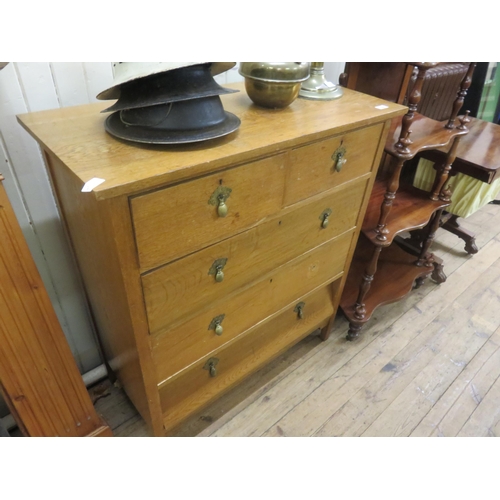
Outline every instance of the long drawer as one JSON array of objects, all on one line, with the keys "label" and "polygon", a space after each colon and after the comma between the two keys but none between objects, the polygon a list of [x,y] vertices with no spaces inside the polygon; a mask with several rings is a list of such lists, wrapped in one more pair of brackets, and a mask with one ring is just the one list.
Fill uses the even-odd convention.
[{"label": "long drawer", "polygon": [[284,205],[287,206],[321,192],[347,182],[371,171],[373,166],[374,159],[383,128],[382,123],[374,126],[329,138],[315,143],[294,149],[289,153],[288,162],[289,173],[286,186]]},{"label": "long drawer", "polygon": [[181,321],[207,303],[214,303],[243,286],[257,280],[287,262],[353,228],[367,184],[366,176],[339,188],[330,191],[324,196],[298,208],[233,237],[144,275],[142,280],[150,332],[155,334]]},{"label": "long drawer", "polygon": [[269,215],[278,212],[282,206],[285,177],[284,153],[227,170],[146,194],[131,198],[131,209],[140,266],[141,270],[147,270],[188,254],[242,231]]},{"label": "long drawer", "polygon": [[350,231],[333,240],[326,243],[279,268],[264,279],[243,291],[208,305],[201,312],[195,312],[192,318],[174,328],[152,338],[153,357],[157,370],[158,382],[162,382],[187,366],[236,337],[273,314],[277,310],[322,285],[335,280],[342,274],[345,261],[354,233]]},{"label": "long drawer", "polygon": [[[162,410],[164,414],[164,425],[166,430],[172,429],[185,418],[225,392],[244,378],[284,351],[290,346],[319,327],[325,326],[333,314],[332,295],[339,284],[339,280],[331,286],[324,287],[306,296],[284,308],[267,322],[258,325],[222,348],[212,353],[165,383],[159,385],[159,390]],[[295,309],[299,302],[304,302],[303,314],[300,319]]]}]

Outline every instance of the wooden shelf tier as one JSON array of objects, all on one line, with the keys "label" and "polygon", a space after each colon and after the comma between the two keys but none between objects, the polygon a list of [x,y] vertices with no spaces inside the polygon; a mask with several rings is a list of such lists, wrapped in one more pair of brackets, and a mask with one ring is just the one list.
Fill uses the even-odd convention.
[{"label": "wooden shelf tier", "polygon": [[404,231],[414,230],[424,227],[429,221],[433,213],[440,209],[444,209],[450,205],[450,202],[440,201],[432,201],[429,196],[428,192],[421,190],[409,185],[404,185],[400,186],[388,217],[386,229],[388,230],[386,241],[381,241],[376,238],[378,234],[375,230],[380,216],[380,208],[384,199],[384,195],[386,191],[386,183],[382,181],[377,180],[374,185],[365,217],[363,223],[362,232],[373,244],[381,246],[389,246],[392,242],[395,236]]},{"label": "wooden shelf tier", "polygon": [[415,112],[414,120],[410,128],[411,132],[409,139],[413,142],[408,145],[408,153],[403,153],[394,147],[399,140],[402,121],[402,117],[397,117],[392,120],[385,147],[385,151],[392,156],[408,159],[412,158],[421,151],[443,147],[451,144],[452,139],[458,136],[468,134],[468,129],[461,130],[457,127],[450,129],[445,128],[447,121],[437,121]]},{"label": "wooden shelf tier", "polygon": [[356,302],[365,270],[374,250],[373,246],[361,234],[359,239],[340,303],[340,307],[349,321],[354,324],[361,325],[368,321],[377,307],[394,302],[404,297],[412,290],[414,282],[419,278],[429,276],[433,270],[432,266],[419,267],[415,265],[416,257],[404,251],[396,244],[382,250],[378,262],[376,276],[365,298],[365,316],[361,321],[354,316],[354,306]]}]

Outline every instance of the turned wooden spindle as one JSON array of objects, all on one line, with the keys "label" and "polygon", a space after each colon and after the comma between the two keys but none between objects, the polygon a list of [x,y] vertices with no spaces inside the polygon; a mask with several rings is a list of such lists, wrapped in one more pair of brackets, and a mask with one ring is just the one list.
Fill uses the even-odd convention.
[{"label": "turned wooden spindle", "polygon": [[476,66],[476,63],[470,63],[468,70],[461,83],[460,88],[458,92],[456,100],[454,102],[451,115],[447,124],[445,128],[453,129],[455,120],[457,117],[459,112],[463,105],[464,100],[472,81],[472,77],[474,70]]},{"label": "turned wooden spindle", "polygon": [[408,99],[408,106],[409,110],[406,115],[402,118],[402,125],[399,139],[395,145],[396,150],[402,153],[410,153],[408,146],[412,142],[409,139],[409,131],[414,119],[417,108],[421,98],[421,93],[424,82],[425,75],[428,69],[427,67],[418,67],[418,71],[415,83]]},{"label": "turned wooden spindle", "polygon": [[399,186],[401,170],[405,161],[404,159],[400,159],[393,157],[392,161],[396,163],[394,168],[384,196],[384,200],[381,206],[379,220],[375,231],[378,233],[376,237],[378,241],[386,241],[388,232],[386,225],[388,216],[389,216],[392,206],[394,200]]},{"label": "turned wooden spindle", "polygon": [[470,112],[468,109],[463,116],[459,117],[460,125],[458,128],[460,130],[468,130],[467,124],[471,121],[469,117]]},{"label": "turned wooden spindle", "polygon": [[440,224],[443,208],[434,214],[426,236],[422,244],[421,251],[418,259],[414,264],[420,267],[424,266],[431,267],[433,266],[432,259],[429,259],[428,252],[429,248],[430,248]]},{"label": "turned wooden spindle", "polygon": [[354,307],[354,315],[357,319],[361,320],[365,318],[366,311],[364,303],[365,298],[371,286],[375,274],[377,270],[377,265],[380,254],[382,247],[377,245],[374,249],[371,259],[366,268],[363,276],[357,300]]},{"label": "turned wooden spindle", "polygon": [[363,325],[361,325],[350,322],[349,325],[349,329],[346,338],[349,341],[351,341],[358,337]]},{"label": "turned wooden spindle", "polygon": [[453,141],[452,146],[449,151],[444,162],[440,166],[437,171],[434,184],[430,195],[430,199],[434,201],[440,200],[445,201],[449,201],[449,199],[446,199],[446,193],[442,193],[442,190],[445,184],[449,177],[453,162],[455,161],[456,157],[457,148],[459,144],[461,136],[457,136]]}]

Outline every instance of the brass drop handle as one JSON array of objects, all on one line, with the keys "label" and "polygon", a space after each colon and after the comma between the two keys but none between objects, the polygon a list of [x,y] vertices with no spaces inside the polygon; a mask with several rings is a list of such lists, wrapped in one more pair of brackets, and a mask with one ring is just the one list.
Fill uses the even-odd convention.
[{"label": "brass drop handle", "polygon": [[223,331],[223,328],[221,324],[219,323],[217,323],[214,330],[217,336],[218,334],[218,336],[222,335]]},{"label": "brass drop handle", "polygon": [[222,324],[221,324],[225,317],[225,313],[214,318],[213,318],[210,324],[208,329],[214,331],[216,335],[220,336],[222,335],[224,330],[223,329]]},{"label": "brass drop handle", "polygon": [[211,377],[215,377],[217,374],[216,365],[218,364],[219,360],[218,358],[210,358],[205,364],[203,368],[203,369],[208,370]]},{"label": "brass drop handle", "polygon": [[226,201],[229,197],[231,195],[232,189],[228,187],[221,184],[215,190],[211,195],[208,201],[209,204],[217,207],[217,212],[219,217],[226,217],[228,213],[228,208],[226,204]]},{"label": "brass drop handle", "polygon": [[326,228],[328,226],[329,220],[329,215],[325,213],[323,216],[323,220],[321,224],[322,228]]},{"label": "brass drop handle", "polygon": [[297,304],[294,310],[295,313],[296,311],[298,318],[299,319],[303,319],[304,315],[304,311],[305,303],[303,302],[301,302]]},{"label": "brass drop handle", "polygon": [[219,258],[214,261],[211,266],[208,272],[209,275],[213,275],[215,279],[215,280],[218,284],[224,280],[224,274],[223,270],[228,260],[227,258]]},{"label": "brass drop handle", "polygon": [[218,199],[218,203],[217,210],[219,217],[226,217],[228,213],[228,208],[226,204],[225,203],[225,199],[223,194],[219,194]]},{"label": "brass drop handle", "polygon": [[346,160],[341,153],[338,153],[337,156],[336,160],[335,169],[338,172],[340,172],[342,168],[345,164],[347,162],[347,158]]},{"label": "brass drop handle", "polygon": [[321,214],[319,218],[321,221],[321,228],[327,228],[329,223],[329,218],[332,213],[332,211],[330,208],[326,208]]},{"label": "brass drop handle", "polygon": [[334,162],[334,169],[338,172],[340,172],[347,161],[345,157],[346,153],[346,148],[341,145],[333,154],[331,158]]},{"label": "brass drop handle", "polygon": [[223,266],[218,265],[220,266],[216,266],[215,278],[216,282],[222,282],[224,278],[223,267]]}]

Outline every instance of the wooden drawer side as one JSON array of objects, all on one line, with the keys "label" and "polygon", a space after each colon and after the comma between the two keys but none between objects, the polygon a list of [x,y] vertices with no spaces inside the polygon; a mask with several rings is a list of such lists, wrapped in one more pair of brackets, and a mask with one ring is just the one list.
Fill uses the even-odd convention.
[{"label": "wooden drawer side", "polygon": [[[264,218],[279,211],[282,205],[285,178],[284,155],[280,154],[237,167],[143,195],[131,198],[131,208],[141,271],[145,271],[196,251],[220,240],[245,230]],[[217,208],[213,203],[221,189],[230,194],[225,201],[228,211],[225,217],[219,216]]]},{"label": "wooden drawer side", "polygon": [[[182,420],[225,392],[253,372],[319,327],[325,326],[335,311],[332,298],[338,285],[338,281],[331,286],[322,288],[300,299],[305,303],[303,319],[299,319],[295,309],[296,304],[292,303],[267,322],[257,326],[221,349],[202,359],[194,365],[166,383],[159,386],[161,404],[164,415],[164,426],[167,431],[179,424]],[[208,369],[204,369],[208,361],[214,358],[218,359],[215,367],[216,375],[212,377]]]}]

